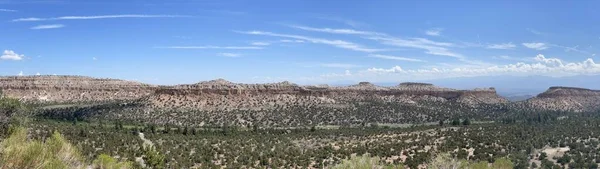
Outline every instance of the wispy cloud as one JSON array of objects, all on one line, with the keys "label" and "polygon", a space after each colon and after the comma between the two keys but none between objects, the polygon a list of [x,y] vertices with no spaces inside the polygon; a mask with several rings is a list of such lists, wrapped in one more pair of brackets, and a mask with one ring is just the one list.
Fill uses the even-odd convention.
[{"label": "wispy cloud", "polygon": [[219,56],[228,57],[241,57],[242,55],[238,53],[218,53]]},{"label": "wispy cloud", "polygon": [[15,61],[22,60],[25,56],[21,54],[18,54],[11,50],[4,50],[3,54],[0,56],[0,60],[13,60]]},{"label": "wispy cloud", "polygon": [[526,30],[530,32],[531,33],[532,33],[536,35],[546,35],[546,33],[542,32],[539,31],[531,28],[527,28]]},{"label": "wispy cloud", "polygon": [[40,25],[29,28],[35,30],[44,29],[54,29],[61,28],[65,27],[65,25],[59,24],[53,24],[49,25]]},{"label": "wispy cloud", "polygon": [[373,55],[369,55],[368,57],[384,59],[393,60],[405,61],[414,62],[425,62],[425,61],[417,59],[403,57],[395,56],[386,55],[376,54],[371,54]]},{"label": "wispy cloud", "polygon": [[426,31],[425,30],[425,34],[431,36],[440,36],[442,31],[444,30],[441,28],[432,28],[434,29],[430,29]]},{"label": "wispy cloud", "polygon": [[303,40],[309,42],[317,44],[323,44],[351,50],[365,52],[372,52],[385,51],[382,49],[376,49],[364,47],[361,45],[341,40],[332,40],[303,36],[299,35],[281,34],[269,32],[255,31],[250,31],[244,32],[240,31],[236,31],[234,32],[253,35],[257,35],[272,36],[277,37],[290,38],[299,40]]},{"label": "wispy cloud", "polygon": [[284,40],[280,40],[279,42],[286,43],[302,43],[306,42],[302,40],[297,40],[283,39]]},{"label": "wispy cloud", "polygon": [[316,28],[304,26],[294,25],[289,25],[290,27],[303,30],[309,31],[320,32],[338,34],[344,34],[363,35],[383,35],[385,34],[375,32],[361,31],[350,29],[343,29],[323,28]]},{"label": "wispy cloud", "polygon": [[550,46],[562,48],[566,51],[564,52],[570,52],[572,51],[588,55],[590,55],[594,56],[594,54],[590,52],[583,50],[579,49],[579,46],[578,45],[573,47],[569,47],[560,45],[552,44],[547,44]]},{"label": "wispy cloud", "polygon": [[252,46],[169,46],[165,47],[156,47],[159,48],[178,49],[226,49],[243,50],[252,50],[263,49],[262,47]]},{"label": "wispy cloud", "polygon": [[442,42],[438,42],[423,38],[409,38],[407,39],[390,36],[384,33],[363,31],[356,30],[350,29],[341,29],[321,28],[317,28],[302,26],[295,26],[296,28],[309,31],[322,32],[330,33],[335,34],[346,34],[367,36],[363,38],[365,38],[378,41],[382,43],[382,44],[399,47],[414,48],[427,50],[426,51],[427,54],[443,56],[448,56],[457,58],[465,60],[463,55],[456,53],[450,51],[447,47],[451,47],[455,45],[451,43]]},{"label": "wispy cloud", "polygon": [[496,59],[509,60],[518,61],[522,61],[526,62],[531,61],[533,60],[530,58],[521,58],[513,57],[505,55],[500,55],[502,56],[495,56],[492,58]]},{"label": "wispy cloud", "polygon": [[0,9],[0,12],[17,12],[17,10],[5,9]]},{"label": "wispy cloud", "polygon": [[450,43],[441,43],[432,41],[425,39],[420,38],[406,39],[391,37],[372,37],[368,39],[370,39],[378,41],[384,44],[398,47],[413,48],[426,50],[425,53],[433,55],[446,56],[452,57],[460,59],[466,58],[461,54],[455,53],[445,47],[453,45]]},{"label": "wispy cloud", "polygon": [[486,48],[493,49],[512,49],[516,48],[516,44],[515,46],[512,42],[508,43],[496,44],[491,44],[486,47]]},{"label": "wispy cloud", "polygon": [[347,69],[361,67],[363,66],[353,64],[339,63],[324,63],[319,65],[322,67],[335,68],[342,68]]},{"label": "wispy cloud", "polygon": [[548,48],[548,47],[545,43],[533,42],[531,43],[522,43],[522,45],[528,48],[538,50],[544,50]]},{"label": "wispy cloud", "polygon": [[104,19],[125,18],[172,18],[185,17],[189,17],[191,16],[181,15],[150,15],[130,14],[126,14],[124,15],[107,15],[85,16],[63,16],[51,18],[35,18],[37,17],[23,18],[14,19],[11,21],[15,22],[30,21],[42,21],[61,20],[83,20],[100,19]]},{"label": "wispy cloud", "polygon": [[271,44],[270,42],[252,42],[251,45],[258,46],[267,46]]}]

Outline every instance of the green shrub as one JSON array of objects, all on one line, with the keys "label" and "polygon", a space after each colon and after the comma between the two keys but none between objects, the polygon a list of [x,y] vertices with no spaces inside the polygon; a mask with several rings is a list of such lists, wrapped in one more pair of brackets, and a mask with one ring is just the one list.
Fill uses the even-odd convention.
[{"label": "green shrub", "polygon": [[125,169],[132,168],[132,164],[129,162],[120,162],[110,156],[105,154],[100,154],[93,162],[93,167],[97,169]]},{"label": "green shrub", "polygon": [[83,164],[79,152],[58,133],[54,133],[45,143],[38,141],[27,141],[27,129],[20,127],[14,129],[10,136],[2,142],[2,148],[0,162],[0,168],[46,168],[50,169],[59,168],[83,168]]},{"label": "green shrub", "polygon": [[333,169],[369,169],[380,168],[399,169],[403,169],[404,167],[400,165],[396,166],[392,165],[387,165],[387,166],[383,164],[382,163],[379,157],[370,157],[370,155],[366,154],[365,155],[359,156],[353,156],[349,159],[344,160],[339,164],[332,167],[330,168]]}]

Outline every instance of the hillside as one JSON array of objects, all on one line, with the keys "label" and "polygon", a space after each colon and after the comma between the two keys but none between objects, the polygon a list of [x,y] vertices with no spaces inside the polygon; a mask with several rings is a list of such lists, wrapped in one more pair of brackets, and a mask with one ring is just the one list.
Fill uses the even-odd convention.
[{"label": "hillside", "polygon": [[551,87],[546,91],[539,94],[535,97],[527,100],[524,102],[531,107],[538,109],[547,110],[553,110],[568,111],[579,112],[594,111],[600,109],[600,90],[593,90],[581,88],[567,87]]},{"label": "hillside", "polygon": [[[190,84],[167,86],[158,86],[113,79],[100,79],[76,76],[28,76],[24,77],[2,77],[0,87],[10,97],[17,98],[27,102],[54,104],[46,107],[41,115],[59,118],[102,119],[147,122],[164,125],[169,124],[192,126],[220,126],[224,125],[284,127],[315,125],[363,125],[371,123],[401,124],[410,123],[424,123],[466,117],[482,120],[491,120],[502,117],[514,110],[529,108],[541,110],[582,112],[599,109],[598,91],[574,88],[554,87],[532,99],[520,102],[510,102],[497,94],[495,88],[478,88],[471,90],[461,90],[439,87],[432,84],[407,82],[392,86],[379,86],[366,82],[341,87],[324,85],[312,86],[303,86],[288,82],[261,84],[249,84],[235,83],[220,79]],[[73,108],[73,103],[81,103]]]}]

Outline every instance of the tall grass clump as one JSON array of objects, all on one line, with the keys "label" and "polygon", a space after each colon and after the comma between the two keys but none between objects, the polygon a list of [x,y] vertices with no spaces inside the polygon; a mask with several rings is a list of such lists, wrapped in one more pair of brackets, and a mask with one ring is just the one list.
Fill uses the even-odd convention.
[{"label": "tall grass clump", "polygon": [[72,145],[58,132],[54,132],[51,137],[47,138],[45,142],[34,140],[28,140],[27,135],[27,130],[22,127],[16,127],[11,130],[12,133],[4,140],[0,144],[0,169],[78,169],[88,168],[101,169],[125,169],[132,168],[131,163],[125,162],[119,162],[113,158],[107,155],[99,155],[92,165],[86,164],[77,148]]}]

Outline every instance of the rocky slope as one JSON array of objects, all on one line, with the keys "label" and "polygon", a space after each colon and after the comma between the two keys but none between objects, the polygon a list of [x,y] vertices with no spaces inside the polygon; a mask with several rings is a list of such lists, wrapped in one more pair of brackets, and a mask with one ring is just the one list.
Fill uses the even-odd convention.
[{"label": "rocky slope", "polygon": [[533,98],[526,100],[525,103],[529,106],[537,109],[548,110],[568,111],[579,112],[600,110],[600,90],[593,90],[581,88],[565,87],[550,87],[548,90],[540,94]]},{"label": "rocky slope", "polygon": [[[47,106],[42,115],[64,119],[71,119],[74,115],[78,118],[94,118],[192,126],[214,126],[229,125],[246,126],[255,125],[275,127],[282,127],[316,125],[355,125],[369,123],[412,123],[435,122],[460,117],[465,117],[481,120],[492,120],[500,118],[513,110],[527,110],[531,108],[542,110],[561,110],[578,112],[596,110],[600,108],[600,92],[586,89],[554,87],[534,98],[522,102],[512,103],[497,95],[495,88],[485,88],[469,90],[459,90],[440,87],[424,83],[404,83],[394,86],[384,87],[365,82],[343,87],[322,85],[302,86],[288,82],[261,84],[248,84],[234,83],[221,79],[206,81],[194,84],[169,86],[155,86],[134,82],[111,79],[98,79],[76,76],[28,76],[26,77],[0,77],[0,87],[8,96],[31,102],[44,102],[63,103],[57,107]],[[80,102],[101,102],[118,100],[123,101],[103,104],[83,104],[78,107],[64,107],[65,103]]]},{"label": "rocky slope", "polygon": [[17,98],[27,102],[55,102],[59,103],[72,102],[91,102],[102,101],[121,100],[136,99],[153,93],[156,87],[151,85],[128,81],[112,79],[101,79],[79,76],[10,76],[6,77],[0,77],[0,89],[9,97]]},{"label": "rocky slope", "polygon": [[374,100],[379,100],[387,102],[412,103],[419,101],[434,101],[438,102],[453,101],[460,102],[471,106],[475,106],[479,104],[490,104],[507,103],[507,100],[497,95],[494,88],[469,90],[459,90],[437,87],[431,84],[419,83],[402,83],[396,86],[390,87],[383,87],[374,85],[368,82],[361,82],[358,84],[345,87],[330,87],[325,85],[317,86],[300,86],[289,82],[285,82],[266,84],[241,84],[229,82],[222,79],[218,79],[212,81],[202,82],[190,85],[182,85],[160,88],[156,92],[150,99],[154,107],[169,107],[189,109],[259,109],[272,108],[278,106],[301,105],[344,106],[353,102],[358,102]]}]

